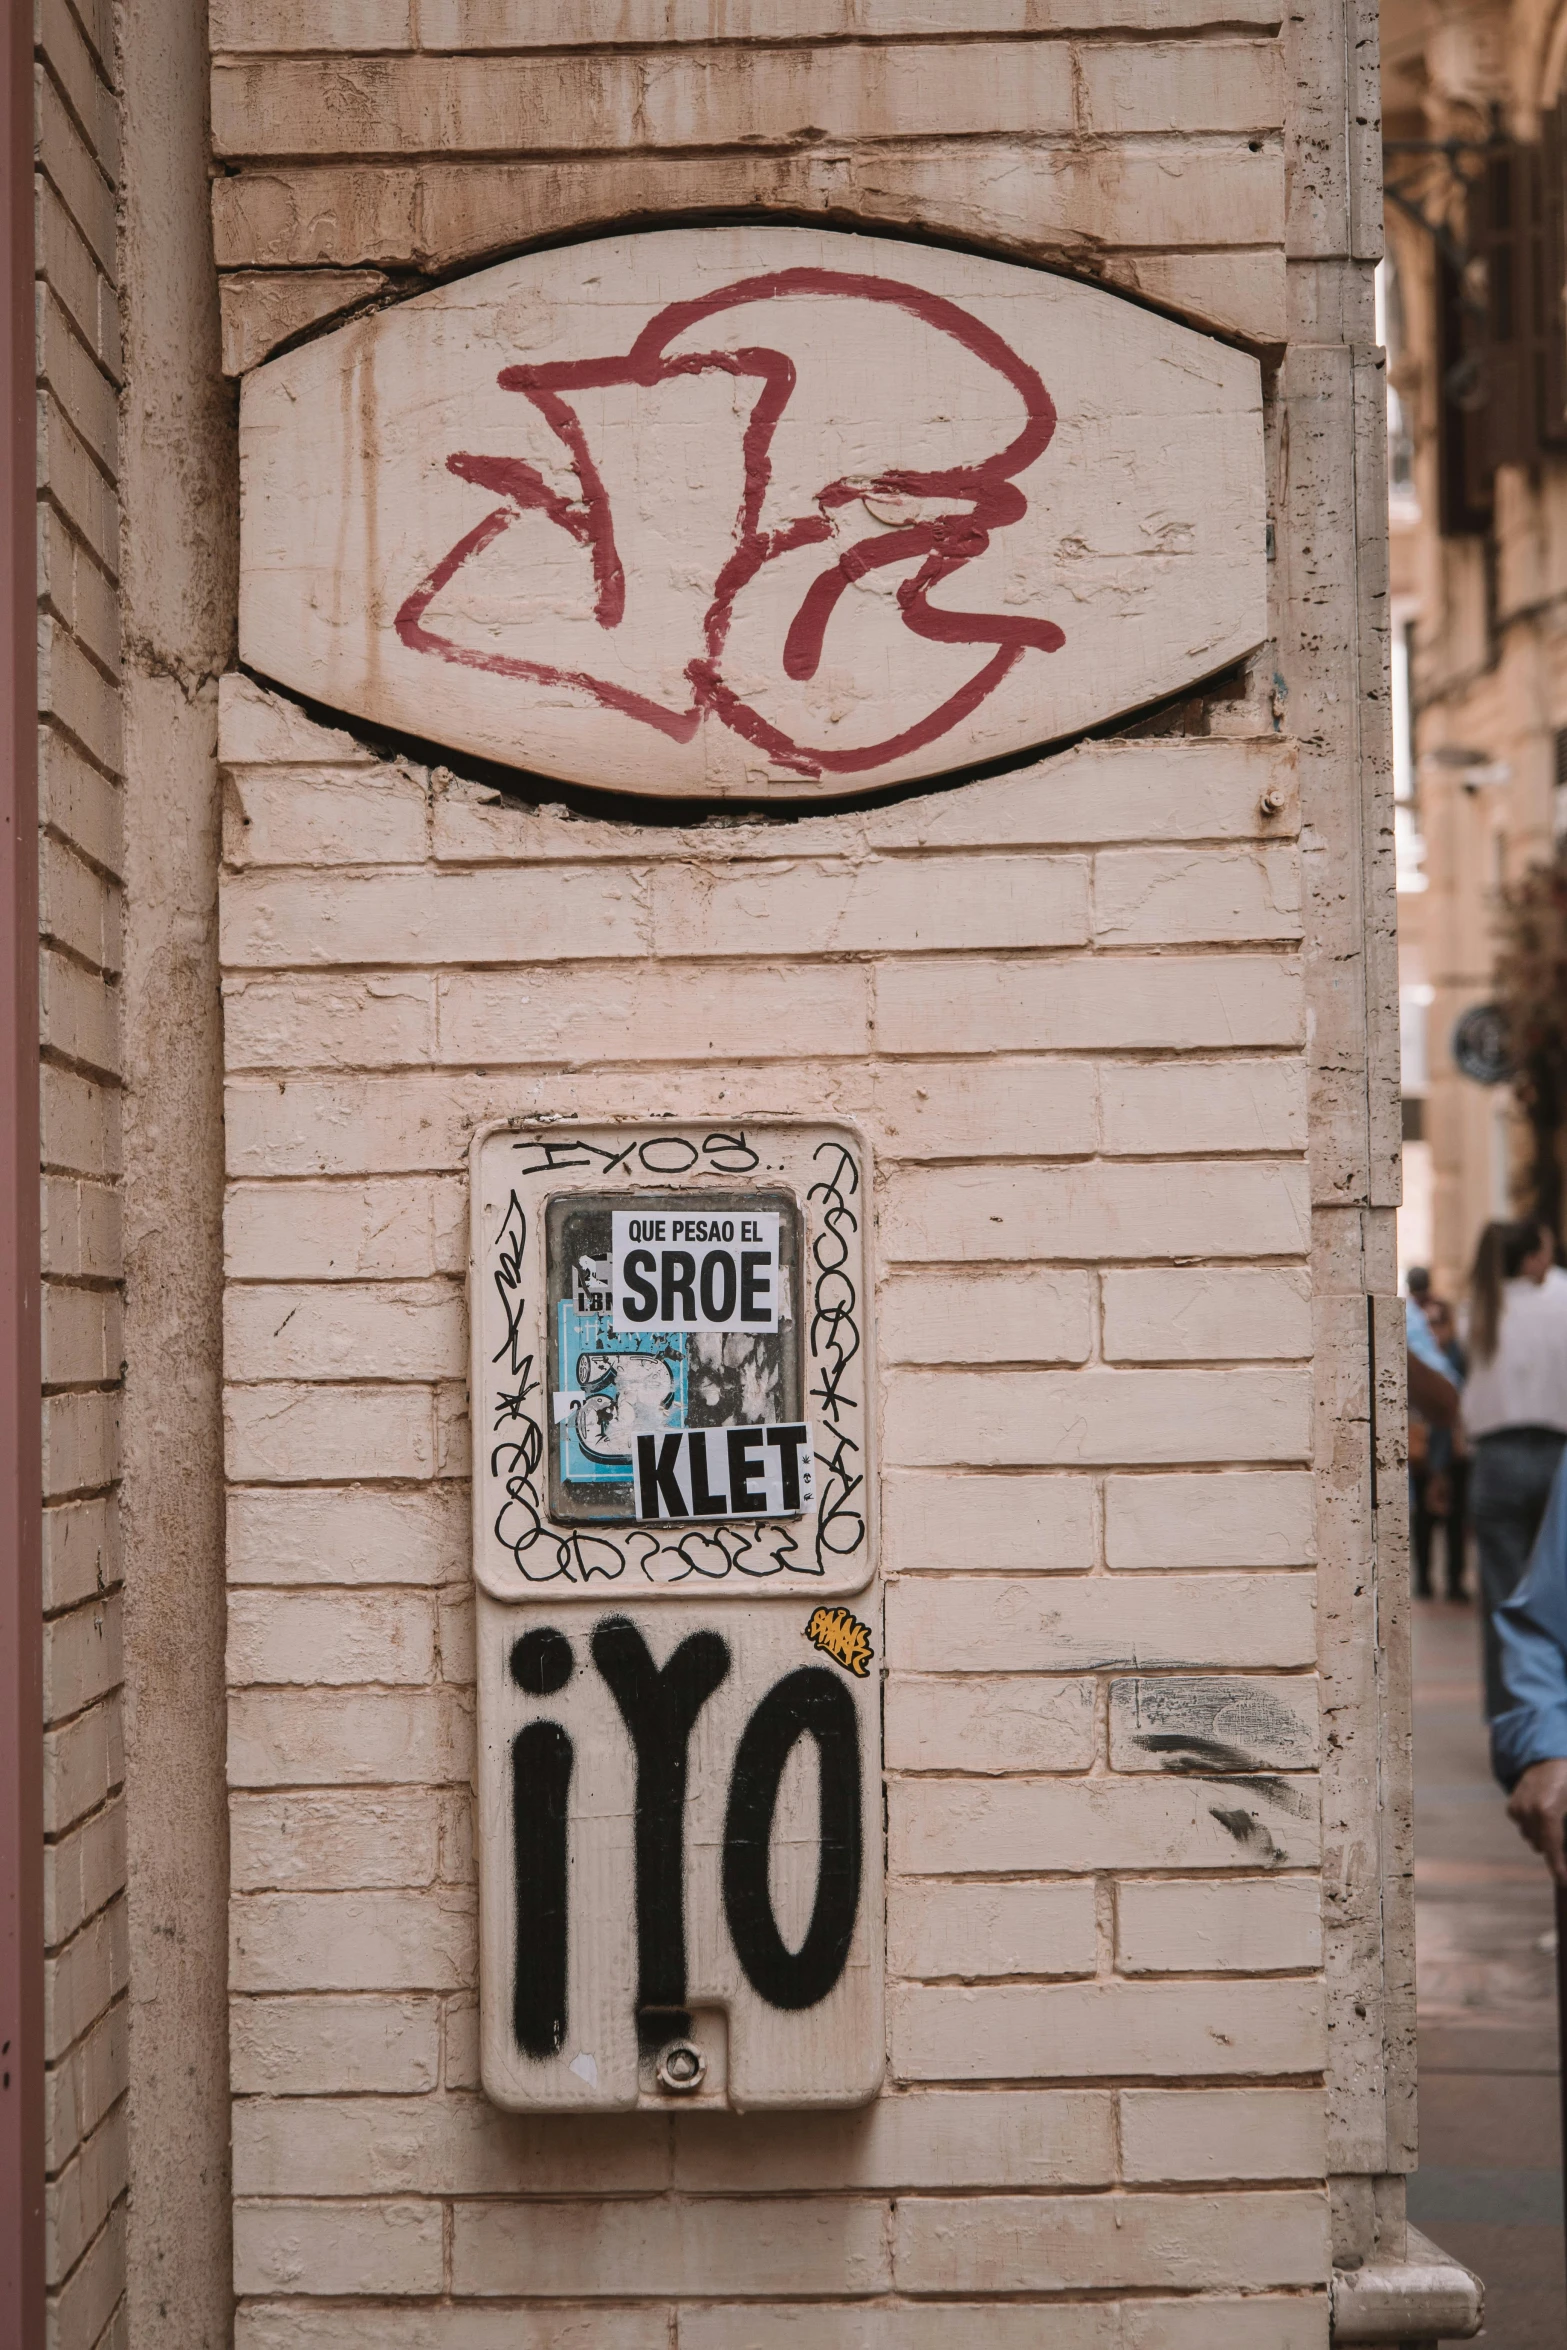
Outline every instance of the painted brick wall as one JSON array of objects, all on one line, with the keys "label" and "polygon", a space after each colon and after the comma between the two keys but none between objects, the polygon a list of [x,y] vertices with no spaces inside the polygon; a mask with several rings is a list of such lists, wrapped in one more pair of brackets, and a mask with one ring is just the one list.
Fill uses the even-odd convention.
[{"label": "painted brick wall", "polygon": [[[1326,2338],[1327,2235],[1305,1018],[1295,756],[1237,706],[1235,739],[1124,741],[872,814],[683,831],[581,821],[375,757],[237,676],[224,682],[228,1326],[236,2256],[242,2350],[589,2345],[595,2350],[924,2350],[982,2324],[987,2349],[1050,2340],[1087,2350],[1315,2350]],[[464,1302],[467,1137],[477,1121],[515,1110],[606,1116],[855,1115],[874,1146],[888,1661],[890,2089],[866,2115],[542,2123],[496,2113],[477,2090]],[[1221,1737],[1238,1720],[1237,1785],[1161,1766],[1147,1725]]]},{"label": "painted brick wall", "polygon": [[1043,13],[1024,0],[805,0],[785,10],[758,0],[558,0],[547,9],[491,0],[212,0],[215,240],[223,287],[228,366],[241,372],[279,338],[352,300],[570,228],[706,209],[769,211],[932,230],[1094,275],[1264,348],[1285,341],[1285,62],[1278,0],[1069,0]]},{"label": "painted brick wall", "polygon": [[48,2129],[47,2263],[53,2344],[67,2350],[123,2339],[126,2032],[125,1886],[118,1517],[118,1391],[121,1373],[119,1202],[120,795],[117,229],[118,117],[109,6],[40,0],[36,23],[39,687],[43,1203],[45,1740]]}]

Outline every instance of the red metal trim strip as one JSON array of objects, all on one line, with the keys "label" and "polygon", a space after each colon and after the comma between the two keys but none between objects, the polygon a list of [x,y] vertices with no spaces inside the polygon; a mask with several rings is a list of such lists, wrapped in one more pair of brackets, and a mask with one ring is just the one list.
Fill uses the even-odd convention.
[{"label": "red metal trim strip", "polygon": [[36,426],[34,307],[33,22],[31,0],[8,0],[0,84],[0,391],[4,404],[0,446],[0,2344],[11,2350],[39,2350],[45,2324],[40,1319],[37,793]]}]

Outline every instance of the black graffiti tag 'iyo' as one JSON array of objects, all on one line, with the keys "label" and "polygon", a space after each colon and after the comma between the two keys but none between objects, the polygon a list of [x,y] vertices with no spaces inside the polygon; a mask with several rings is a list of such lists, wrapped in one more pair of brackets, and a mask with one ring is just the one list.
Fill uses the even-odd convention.
[{"label": "black graffiti tag 'iyo'", "polygon": [[[855,1700],[843,1682],[820,1667],[790,1671],[763,1696],[740,1735],[728,1790],[722,1862],[724,1909],[736,1955],[754,1991],[776,2009],[798,2012],[826,1998],[844,1972],[858,1914],[863,1857],[863,1811],[859,1730]],[[729,1644],[711,1629],[688,1634],[660,1669],[635,1624],[617,1615],[598,1622],[589,1642],[593,1663],[614,1699],[635,1754],[635,1914],[638,1946],[637,2015],[655,2032],[686,2005],[685,1820],[690,1740],[697,1717],[731,1670]],[[513,2015],[516,2045],[539,2060],[558,2055],[566,2039],[569,1878],[568,1800],[574,1761],[572,1737],[560,1722],[536,1718],[512,1742],[513,1840],[516,1906]],[[816,1739],[820,1769],[818,1876],[811,1920],[799,1949],[791,1951],[779,1932],[769,1886],[769,1850],[783,1771],[796,1742],[807,1734]],[[575,1666],[571,1644],[557,1628],[529,1631],[511,1647],[511,1678],[529,1696],[547,1697],[566,1687]]]}]

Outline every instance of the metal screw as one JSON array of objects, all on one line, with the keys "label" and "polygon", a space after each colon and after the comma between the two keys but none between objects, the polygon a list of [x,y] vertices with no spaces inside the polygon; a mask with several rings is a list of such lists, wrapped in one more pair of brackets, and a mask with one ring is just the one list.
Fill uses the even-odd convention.
[{"label": "metal screw", "polygon": [[670,2043],[659,2053],[656,2069],[656,2077],[659,2087],[667,2093],[680,2095],[693,2093],[700,2088],[707,2070],[707,2061],[702,2051],[690,2041],[678,2040]]},{"label": "metal screw", "polygon": [[1270,788],[1262,794],[1260,801],[1260,811],[1265,818],[1275,817],[1283,812],[1285,802],[1283,793],[1275,788]]}]

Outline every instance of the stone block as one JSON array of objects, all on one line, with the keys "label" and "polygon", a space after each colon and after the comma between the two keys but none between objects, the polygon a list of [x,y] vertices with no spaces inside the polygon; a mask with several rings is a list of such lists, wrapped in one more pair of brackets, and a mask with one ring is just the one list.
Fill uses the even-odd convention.
[{"label": "stone block", "polygon": [[1111,1476],[1105,1483],[1105,1555],[1111,1568],[1131,1570],[1292,1566],[1308,1564],[1316,1557],[1311,1475],[1303,1471],[1261,1474]]},{"label": "stone block", "polygon": [[947,1883],[894,1879],[888,1895],[888,1965],[893,1974],[915,1980],[1071,1977],[1093,1975],[1097,1965],[1096,1892],[1092,1883]]},{"label": "stone block", "polygon": [[1262,1974],[1287,1970],[1310,1971],[1322,1963],[1321,1890],[1315,1878],[1305,1876],[1233,1885],[1200,1882],[1124,1883],[1117,1888],[1117,1965],[1124,1973]]},{"label": "stone block", "polygon": [[1304,1268],[1180,1268],[1108,1271],[1103,1278],[1104,1353],[1107,1360],[1152,1362],[1304,1359],[1312,1350],[1309,1280]]}]

